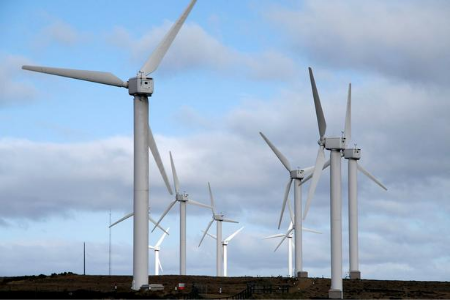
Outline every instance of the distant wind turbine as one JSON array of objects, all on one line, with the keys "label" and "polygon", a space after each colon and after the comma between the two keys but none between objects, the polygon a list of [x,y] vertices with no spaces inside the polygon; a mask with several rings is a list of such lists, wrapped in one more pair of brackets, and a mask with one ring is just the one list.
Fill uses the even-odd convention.
[{"label": "distant wind turbine", "polygon": [[198,247],[200,247],[204,238],[208,232],[209,229],[215,220],[217,228],[216,230],[217,234],[216,241],[216,276],[220,277],[224,275],[222,267],[223,247],[221,246],[222,236],[222,222],[240,223],[240,222],[229,219],[224,218],[224,214],[220,213],[216,215],[214,200],[210,184],[208,181],[208,185],[211,203],[212,219],[208,225],[199,243]]},{"label": "distant wind turbine", "polygon": [[[348,183],[349,227],[349,265],[350,279],[361,279],[361,274],[359,267],[358,232],[358,209],[357,186],[357,171],[360,171],[379,186],[385,190],[387,190],[387,188],[363,167],[357,162],[361,157],[361,148],[356,148],[356,144],[354,148],[346,148],[343,152],[344,158],[348,160]],[[347,145],[351,139],[351,84],[349,84],[347,106],[345,125],[345,145]]]},{"label": "distant wind turbine", "polygon": [[174,162],[173,161],[172,154],[170,151],[170,157],[173,176],[176,194],[175,197],[175,201],[171,202],[158,221],[152,231],[153,232],[166,215],[178,201],[180,205],[180,275],[186,275],[186,204],[194,205],[206,208],[211,208],[210,206],[200,203],[190,199],[188,193],[180,193],[179,181],[178,178]]},{"label": "distant wind turbine", "polygon": [[[289,173],[289,179],[285,190],[283,202],[277,229],[280,229],[281,224],[292,183],[294,182],[294,217],[292,222],[294,223],[293,228],[302,228],[302,198],[301,185],[310,178],[304,179],[306,174],[313,171],[315,167],[309,167],[302,169],[293,169],[287,159],[272,143],[261,131],[260,134],[265,141],[272,150]],[[302,231],[295,231],[294,239],[295,237],[295,277],[307,277],[308,273],[303,270],[302,255]],[[328,161],[321,167],[326,168],[329,163]]]},{"label": "distant wind turbine", "polygon": [[[227,256],[228,250],[228,243],[245,227],[242,227],[236,231],[232,234],[222,241],[223,261],[223,276],[226,277],[228,276],[228,262]],[[217,237],[215,235],[208,233],[206,233],[209,236],[217,241]],[[205,231],[201,231],[203,232],[205,233]]]},{"label": "distant wind turbine", "polygon": [[170,227],[166,229],[162,235],[155,245],[156,246],[148,246],[149,248],[154,250],[155,258],[155,275],[159,275],[159,268],[162,272],[163,270],[159,257],[160,251],[160,247],[166,235],[168,235],[168,233],[170,229]]},{"label": "distant wind turbine", "polygon": [[[276,234],[265,237],[264,239],[282,238],[282,239],[277,246],[274,251],[275,253],[284,241],[286,238],[288,241],[288,271],[289,277],[293,277],[293,257],[292,252],[295,247],[292,241],[295,230],[294,225],[294,218],[295,220],[291,207],[289,199],[288,202],[288,206],[291,220],[287,231],[285,234]],[[303,227],[302,226],[302,231],[312,232],[313,233],[322,234],[322,233],[314,230]]]}]

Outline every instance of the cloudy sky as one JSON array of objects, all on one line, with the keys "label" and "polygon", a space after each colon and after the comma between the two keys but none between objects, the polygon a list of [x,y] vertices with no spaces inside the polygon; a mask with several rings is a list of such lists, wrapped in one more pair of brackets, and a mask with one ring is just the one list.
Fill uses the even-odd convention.
[{"label": "cloudy sky", "polygon": [[[344,123],[347,86],[351,81],[353,89],[352,144],[362,148],[361,164],[388,187],[387,193],[364,177],[359,175],[360,269],[365,279],[448,280],[450,273],[450,162],[449,158],[450,136],[450,3],[446,1],[297,1],[252,0],[212,1],[199,0],[154,77],[156,90],[150,101],[150,123],[170,178],[169,151],[173,153],[182,189],[197,201],[208,203],[207,181],[211,182],[218,210],[230,218],[239,220],[240,224],[224,224],[224,237],[245,225],[245,229],[229,245],[229,275],[287,275],[287,250],[285,246],[273,253],[277,241],[261,240],[264,236],[285,231],[289,225],[286,217],[281,230],[277,230],[277,222],[288,173],[258,134],[261,130],[289,159],[293,167],[306,167],[314,164],[317,148],[318,130],[307,69],[310,65],[314,70],[328,127],[327,136],[340,136]],[[114,221],[132,210],[133,124],[132,99],[124,89],[23,71],[20,65],[27,64],[112,72],[125,81],[136,74],[163,35],[187,4],[187,0],[139,1],[124,5],[123,1],[41,1],[8,0],[0,2],[0,162],[0,276],[60,273],[66,271],[83,273],[83,242],[87,242],[87,274],[108,274],[108,230],[110,211]],[[304,226],[324,232],[319,235],[304,232],[304,268],[313,276],[330,276],[329,218],[329,175],[324,172]],[[188,206],[188,247],[187,270],[189,274],[215,275],[215,243],[210,239],[197,247],[204,229],[212,216],[209,210]],[[132,274],[132,223],[130,219],[112,229],[112,274]],[[178,274],[178,206],[163,221],[163,226],[171,228],[171,234],[162,245],[161,259],[165,274]],[[173,198],[167,192],[153,160],[150,164],[150,204],[153,218],[158,218]],[[343,273],[348,272],[347,166],[343,159]],[[149,238],[154,244],[161,234],[156,231]],[[153,273],[153,252],[148,269]],[[302,193],[306,199],[307,184]]]}]

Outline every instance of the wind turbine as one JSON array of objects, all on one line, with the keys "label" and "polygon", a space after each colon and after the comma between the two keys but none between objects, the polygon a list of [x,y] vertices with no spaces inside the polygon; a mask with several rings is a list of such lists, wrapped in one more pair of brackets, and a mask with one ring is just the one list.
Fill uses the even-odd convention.
[{"label": "wind turbine", "polygon": [[[227,277],[227,251],[228,243],[245,227],[242,227],[236,231],[224,240],[222,242],[223,260],[223,276],[226,277]],[[217,237],[216,236],[209,233],[206,234],[211,237],[216,240],[217,240]]]},{"label": "wind turbine", "polygon": [[[358,212],[357,189],[357,170],[361,171],[361,172],[378,185],[385,190],[387,190],[387,188],[357,162],[361,157],[361,149],[356,147],[356,144],[354,148],[346,148],[344,151],[344,158],[348,160],[348,184],[349,226],[349,263],[350,279],[361,279],[361,274],[359,268],[358,234]],[[345,144],[347,145],[351,138],[351,84],[349,84],[346,115],[345,126]]]},{"label": "wind turbine", "polygon": [[175,204],[179,201],[180,207],[180,275],[186,275],[186,204],[196,205],[201,207],[210,208],[210,206],[200,203],[190,199],[188,193],[180,193],[179,182],[175,166],[173,160],[171,152],[170,153],[170,157],[173,176],[175,188],[176,195],[175,196],[175,201],[171,202],[158,221],[152,231],[153,232],[162,220]]},{"label": "wind turbine", "polygon": [[214,221],[216,221],[217,228],[216,230],[217,234],[216,241],[216,277],[224,276],[224,273],[222,269],[222,259],[223,255],[221,243],[222,239],[222,222],[240,223],[236,221],[224,218],[224,216],[222,213],[216,214],[215,209],[214,200],[211,188],[209,181],[208,183],[209,193],[210,195],[212,215],[212,219],[205,230],[198,247],[200,247],[204,238],[208,232],[209,229]]},{"label": "wind turbine", "polygon": [[153,249],[155,254],[155,275],[159,275],[159,269],[163,270],[160,260],[159,256],[161,243],[162,243],[166,235],[168,235],[168,231],[170,230],[170,226],[167,230],[164,230],[164,232],[160,238],[155,245],[156,246],[148,246],[149,249]]},{"label": "wind turbine", "polygon": [[[291,220],[287,231],[285,234],[277,234],[268,236],[263,239],[281,238],[280,237],[284,238],[279,242],[279,243],[275,249],[274,251],[275,253],[284,241],[286,238],[288,241],[288,271],[289,277],[293,277],[293,267],[292,269],[293,263],[292,265],[293,260],[292,251],[294,247],[294,245],[292,241],[295,230],[294,225],[294,216],[291,208],[290,201],[288,201],[288,206]],[[303,231],[307,231],[319,234],[323,233],[303,227],[302,228]]]},{"label": "wind turbine", "polygon": [[130,78],[126,83],[111,73],[105,72],[80,70],[56,68],[33,66],[23,66],[22,69],[82,80],[119,87],[127,88],[130,95],[134,96],[134,214],[133,247],[133,278],[132,289],[138,290],[144,285],[148,285],[148,216],[147,212],[149,207],[148,195],[149,191],[149,160],[148,147],[150,149],[170,194],[172,193],[158,150],[148,123],[148,98],[153,92],[153,78],[147,76],[156,70],[193,7],[197,0],[192,0],[185,10],[138,72],[136,77]]},{"label": "wind turbine", "polygon": [[331,151],[330,158],[330,216],[331,238],[331,287],[329,291],[329,298],[343,298],[342,269],[342,213],[341,168],[341,151],[345,149],[345,134],[341,137],[325,137],[326,129],[326,123],[321,104],[313,73],[310,67],[309,72],[311,83],[320,137],[318,142],[319,147],[314,170],[303,217],[304,220],[308,212],[311,201],[321,175],[321,171],[325,163],[325,158],[324,149]]},{"label": "wind turbine", "polygon": [[[294,213],[293,228],[302,228],[302,212],[301,187],[305,174],[314,170],[314,167],[310,167],[302,169],[292,169],[290,164],[286,157],[278,150],[261,131],[260,134],[287,170],[290,176],[285,191],[281,212],[278,225],[278,229],[280,228],[286,204],[292,183],[294,181]],[[307,272],[302,270],[302,231],[300,230],[295,232],[295,272],[295,276],[300,278],[309,276]],[[325,164],[324,160],[324,169],[329,162]]]}]

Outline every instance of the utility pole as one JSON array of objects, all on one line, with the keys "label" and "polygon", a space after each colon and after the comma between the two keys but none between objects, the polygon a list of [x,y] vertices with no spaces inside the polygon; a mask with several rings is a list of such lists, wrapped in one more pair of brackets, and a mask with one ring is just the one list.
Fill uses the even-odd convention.
[{"label": "utility pole", "polygon": [[83,275],[86,275],[86,257],[85,253],[86,255],[85,250],[85,243],[84,241],[83,254],[84,257],[83,262],[84,267],[83,269],[84,271],[83,270]]}]

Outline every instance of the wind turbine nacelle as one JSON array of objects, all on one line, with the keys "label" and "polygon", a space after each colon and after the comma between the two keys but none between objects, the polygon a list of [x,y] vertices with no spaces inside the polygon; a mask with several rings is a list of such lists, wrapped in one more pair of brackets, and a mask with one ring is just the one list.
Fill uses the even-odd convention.
[{"label": "wind turbine nacelle", "polygon": [[352,159],[359,160],[361,157],[361,149],[353,148],[351,149],[345,149],[344,152],[344,158],[347,159]]},{"label": "wind turbine nacelle", "polygon": [[134,77],[129,79],[128,84],[129,94],[132,95],[144,95],[151,96],[154,90],[154,85],[153,80],[152,78],[142,77]]},{"label": "wind turbine nacelle", "polygon": [[345,138],[341,137],[338,137],[334,138],[325,138],[325,148],[329,150],[341,150],[345,149]]},{"label": "wind turbine nacelle", "polygon": [[294,179],[303,179],[304,177],[304,171],[302,170],[291,170],[290,173],[291,178]]}]

